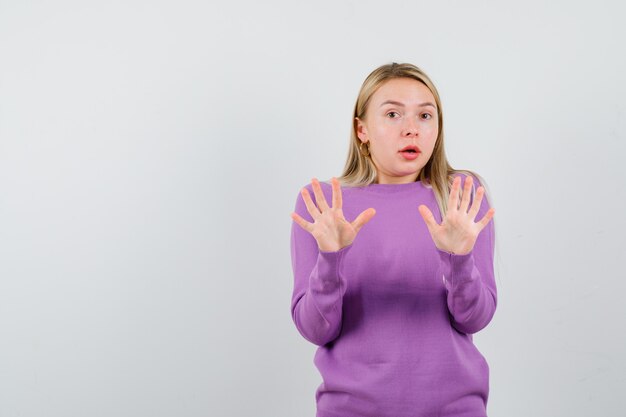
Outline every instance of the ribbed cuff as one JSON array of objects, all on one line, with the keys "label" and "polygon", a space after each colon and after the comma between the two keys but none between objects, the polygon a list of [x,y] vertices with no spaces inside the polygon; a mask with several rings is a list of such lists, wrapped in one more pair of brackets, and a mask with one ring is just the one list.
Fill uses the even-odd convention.
[{"label": "ribbed cuff", "polygon": [[311,274],[309,284],[310,288],[313,290],[317,297],[323,298],[326,302],[330,302],[335,292],[339,289],[342,297],[345,292],[345,284],[340,270],[343,258],[353,245],[351,244],[336,251],[323,251],[318,249],[318,258],[315,273]]},{"label": "ribbed cuff", "polygon": [[473,252],[462,255],[454,254],[441,250],[437,249],[441,263],[442,273],[444,277],[444,281],[446,288],[452,288],[464,282],[469,282],[473,280],[472,272],[475,264],[473,254]]},{"label": "ribbed cuff", "polygon": [[323,251],[318,248],[319,253],[326,254],[338,254],[338,255],[344,252],[347,252],[348,249],[352,247],[354,242],[336,251]]}]

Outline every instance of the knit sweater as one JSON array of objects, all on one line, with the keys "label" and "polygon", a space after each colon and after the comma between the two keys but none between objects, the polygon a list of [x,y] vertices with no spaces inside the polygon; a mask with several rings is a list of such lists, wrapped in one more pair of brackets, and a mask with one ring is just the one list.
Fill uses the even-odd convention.
[{"label": "knit sweater", "polygon": [[[495,236],[492,219],[480,233],[471,252],[461,256],[437,249],[418,209],[419,204],[427,205],[440,225],[442,219],[432,188],[419,181],[402,184],[373,184],[363,187],[341,187],[343,214],[351,222],[365,209],[373,207],[377,214],[361,228],[352,244],[335,251],[320,251],[313,236],[293,221],[291,233],[291,255],[294,278],[291,312],[297,330],[305,339],[318,346],[313,360],[323,379],[315,394],[317,417],[485,417],[489,390],[489,366],[473,342],[472,335],[488,325],[496,311],[497,295],[493,266]],[[295,212],[310,222],[314,222],[300,193],[296,199]],[[332,206],[332,186],[328,183],[320,182],[327,203]],[[490,207],[485,194],[475,222],[479,221]],[[312,200],[316,201],[311,184],[306,184]],[[481,184],[473,177],[476,188]]]}]

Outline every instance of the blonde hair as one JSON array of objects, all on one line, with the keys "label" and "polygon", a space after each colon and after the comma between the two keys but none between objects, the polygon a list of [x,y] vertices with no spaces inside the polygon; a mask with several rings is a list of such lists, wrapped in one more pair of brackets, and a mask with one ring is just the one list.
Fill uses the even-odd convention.
[{"label": "blonde hair", "polygon": [[[487,198],[487,187],[485,181],[475,172],[468,170],[459,170],[452,168],[446,157],[444,146],[443,115],[440,97],[436,88],[431,80],[420,68],[408,63],[394,63],[382,65],[370,73],[361,86],[354,109],[348,157],[342,175],[337,178],[342,186],[365,186],[376,182],[377,176],[376,168],[371,158],[363,155],[360,151],[361,142],[357,135],[357,117],[362,120],[366,117],[366,112],[372,96],[382,84],[391,79],[398,78],[408,78],[417,80],[427,86],[432,93],[436,102],[438,117],[438,134],[431,158],[421,170],[417,180],[432,188],[443,220],[447,210],[447,201],[455,175],[461,173],[473,176],[478,179],[485,190],[484,198]],[[474,180],[471,193],[472,201],[476,190]],[[490,203],[490,198],[486,199]]]}]

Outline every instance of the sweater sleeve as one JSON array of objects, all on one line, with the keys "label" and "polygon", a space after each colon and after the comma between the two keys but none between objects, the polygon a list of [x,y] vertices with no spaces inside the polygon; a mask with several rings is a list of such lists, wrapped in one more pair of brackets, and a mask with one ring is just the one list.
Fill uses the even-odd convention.
[{"label": "sweater sleeve", "polygon": [[[342,303],[346,288],[346,282],[341,272],[342,261],[345,255],[351,248],[352,244],[333,252],[328,252],[320,250],[314,237],[292,219],[291,238],[291,254],[294,282],[291,304],[291,310],[292,318],[300,334],[307,340],[316,345],[321,346],[330,342],[337,338],[341,330],[342,320]],[[295,206],[295,212],[310,223],[314,221],[308,212],[302,197],[299,193]],[[315,199],[310,183],[307,187],[313,200]],[[324,192],[327,201],[331,201],[331,197]]]},{"label": "sweater sleeve", "polygon": [[[469,334],[475,333],[486,327],[491,320],[495,312],[497,304],[497,293],[493,263],[495,234],[493,218],[479,234],[471,252],[464,255],[456,255],[437,249],[441,262],[444,283],[447,291],[447,303],[451,317],[451,323],[458,331]],[[490,207],[485,194],[481,202],[481,206],[474,221],[480,221]],[[477,189],[480,185],[479,181],[473,177]]]}]

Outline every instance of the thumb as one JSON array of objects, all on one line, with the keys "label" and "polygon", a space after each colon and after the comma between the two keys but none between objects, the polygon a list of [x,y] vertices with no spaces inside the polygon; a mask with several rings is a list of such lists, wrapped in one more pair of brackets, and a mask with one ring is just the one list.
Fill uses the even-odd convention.
[{"label": "thumb", "polygon": [[430,210],[427,206],[422,204],[418,206],[418,210],[425,222],[427,227],[431,233],[431,234],[438,225],[435,218]]},{"label": "thumb", "polygon": [[368,222],[374,216],[376,212],[374,208],[369,208],[360,213],[357,217],[352,223],[352,224],[356,231],[358,233],[362,226]]}]

